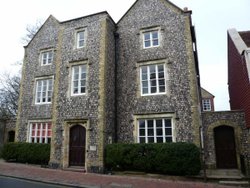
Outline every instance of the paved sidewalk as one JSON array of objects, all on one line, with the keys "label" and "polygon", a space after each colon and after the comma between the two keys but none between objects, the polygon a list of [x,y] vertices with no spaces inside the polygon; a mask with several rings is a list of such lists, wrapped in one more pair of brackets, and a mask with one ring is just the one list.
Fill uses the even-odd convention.
[{"label": "paved sidewalk", "polygon": [[108,175],[92,174],[80,172],[75,172],[42,168],[38,166],[30,165],[15,163],[7,163],[0,159],[0,175],[12,177],[16,177],[29,180],[56,184],[63,185],[69,185],[77,187],[94,188],[232,188],[232,186],[229,187],[216,184],[196,182],[186,181],[181,181],[177,179],[161,179],[146,177],[119,176],[117,175]]}]

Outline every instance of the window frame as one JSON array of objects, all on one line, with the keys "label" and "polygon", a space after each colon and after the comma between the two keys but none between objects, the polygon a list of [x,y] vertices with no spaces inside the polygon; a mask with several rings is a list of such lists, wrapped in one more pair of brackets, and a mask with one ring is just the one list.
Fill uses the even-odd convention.
[{"label": "window frame", "polygon": [[[161,61],[157,62],[149,62],[145,64],[141,64],[139,67],[139,78],[140,92],[141,96],[149,96],[158,95],[162,95],[167,93],[167,79],[168,77],[166,64],[164,61]],[[155,79],[151,79],[150,76],[150,66],[155,66]],[[160,79],[159,78],[159,66],[163,65],[163,71],[164,77]],[[147,68],[147,80],[143,79],[143,72],[142,68],[145,67]],[[154,81],[156,82],[156,92],[154,93],[152,93],[152,87],[151,82]],[[163,85],[160,85],[159,82],[160,80],[164,80],[164,93],[160,91],[160,87],[163,86]],[[143,89],[146,87],[143,87],[143,81],[145,84],[145,82],[147,83],[148,93],[143,93]],[[160,74],[162,72],[161,70]]]},{"label": "window frame", "polygon": [[[47,66],[52,65],[54,58],[54,50],[52,49],[48,50],[45,50],[40,52],[40,65],[43,66]],[[45,59],[46,63],[44,65],[43,61],[44,63],[44,56],[46,53],[46,61]],[[53,54],[52,55],[52,56],[53,57],[49,58],[49,53]],[[52,59],[50,61],[49,63],[49,59]]]},{"label": "window frame", "polygon": [[[170,142],[173,142],[173,136],[172,119],[170,118],[154,118],[150,119],[139,119],[137,120],[138,126],[138,133],[137,138],[138,138],[137,142],[140,143],[164,143],[168,142],[166,139],[167,138],[171,138],[171,140]],[[140,125],[140,121],[144,121],[145,129],[144,127],[145,133],[144,131],[145,135],[144,136],[140,135],[140,129],[141,131]],[[162,125],[161,129],[160,130],[162,131],[162,135],[157,135],[157,129],[158,131],[159,127],[157,127],[157,121],[161,121]],[[166,126],[166,120],[170,120],[171,124],[171,127]],[[166,133],[166,129],[171,129],[171,135],[170,135]],[[149,127],[149,121],[152,121],[153,123],[153,128]],[[148,135],[148,133],[150,129],[153,130],[153,135]],[[140,142],[140,138],[144,138],[145,140],[145,142]],[[158,138],[162,138],[162,142],[158,142],[157,140]],[[152,142],[149,141],[149,138],[153,138],[154,141]]]},{"label": "window frame", "polygon": [[[151,27],[153,28],[142,29],[140,33],[141,33],[142,48],[144,49],[148,49],[158,47],[162,46],[161,45],[161,28],[159,27]],[[156,38],[153,37],[153,33],[154,33],[157,32],[157,36],[159,37]],[[145,43],[147,41],[149,41],[150,42],[150,46],[146,46]],[[156,45],[154,45],[155,38],[159,43]],[[145,38],[147,33],[148,35],[149,33],[149,38],[147,39]]]},{"label": "window frame", "polygon": [[[51,143],[52,135],[52,126],[53,128],[52,122],[51,120],[48,120],[44,121],[29,121],[28,126],[29,124],[29,129],[28,138],[27,138],[29,143],[36,143],[49,144]],[[33,125],[35,125],[35,127],[33,130]],[[33,137],[33,133],[34,131],[34,135]],[[43,134],[44,132],[44,136]]]},{"label": "window frame", "polygon": [[212,111],[212,106],[211,99],[207,99],[209,98],[205,99],[202,99],[202,107],[203,111]]},{"label": "window frame", "polygon": [[[35,105],[38,105],[51,104],[53,99],[54,82],[54,77],[52,76],[48,77],[36,78],[35,81],[35,89],[34,93],[35,91],[34,97],[35,95]],[[44,82],[42,81],[46,81],[46,89],[44,92],[43,88],[44,86]],[[42,82],[40,91],[38,91],[39,83],[40,82]],[[41,102],[43,101],[43,93],[45,92],[45,102]],[[48,98],[49,100],[49,92],[51,93],[51,98],[50,96],[51,100],[49,102]],[[40,96],[40,102],[38,102],[38,93],[41,93],[39,94]],[[51,85],[49,85],[50,83],[49,83],[51,79]],[[51,89],[48,88],[51,86]]]},{"label": "window frame", "polygon": [[[75,33],[76,37],[75,35],[76,41],[76,49],[80,49],[85,47],[86,46],[87,38],[87,31],[85,27],[84,29],[80,29],[76,30],[76,35]],[[80,39],[80,33],[82,33],[83,31],[83,39]],[[79,45],[81,41],[83,41],[83,45],[81,46]]]},{"label": "window frame", "polygon": [[[73,96],[80,96],[85,95],[87,94],[88,80],[88,67],[86,62],[84,63],[80,63],[74,64],[70,67],[71,71],[70,86],[70,95]],[[74,79],[75,75],[75,70],[74,72],[75,68],[74,70],[75,67],[79,67],[78,75],[79,75],[77,82],[78,80],[78,93],[74,93],[74,83],[76,80]],[[81,81],[85,81],[85,92],[83,93],[81,93]],[[82,68],[80,67],[85,66],[85,75],[86,75],[84,79],[81,78]]]}]

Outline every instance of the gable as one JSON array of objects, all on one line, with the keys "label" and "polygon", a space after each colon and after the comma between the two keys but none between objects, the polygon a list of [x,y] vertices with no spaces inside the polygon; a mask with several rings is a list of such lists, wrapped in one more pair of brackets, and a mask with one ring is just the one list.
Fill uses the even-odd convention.
[{"label": "gable", "polygon": [[31,40],[30,41],[25,47],[26,48],[32,44],[36,38],[38,38],[39,35],[47,35],[48,38],[53,32],[51,31],[54,30],[56,28],[55,25],[59,25],[60,24],[58,20],[52,15],[50,15],[44,23],[38,30]]},{"label": "gable", "polygon": [[214,98],[214,94],[213,96],[211,93],[206,90],[202,88],[201,87],[201,92],[202,98]]},{"label": "gable", "polygon": [[[147,14],[149,10],[153,10],[156,12],[158,11],[157,8],[161,7],[169,10],[176,14],[180,14],[184,13],[184,11],[169,1],[167,0],[136,0],[135,2],[130,8],[122,17],[117,23],[118,26],[124,20],[129,19],[134,16],[132,15],[136,12],[140,11],[142,14],[142,16],[146,15]],[[139,9],[137,9],[141,6],[139,5],[143,5],[143,9],[145,10]],[[144,15],[143,14],[144,12]]]}]

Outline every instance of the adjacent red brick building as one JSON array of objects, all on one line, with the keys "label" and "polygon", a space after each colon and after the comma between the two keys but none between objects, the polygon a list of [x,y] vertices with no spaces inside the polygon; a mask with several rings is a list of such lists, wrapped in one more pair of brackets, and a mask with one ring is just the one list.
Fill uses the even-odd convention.
[{"label": "adjacent red brick building", "polygon": [[229,88],[230,104],[231,110],[244,110],[246,118],[246,126],[250,129],[250,31],[239,32],[234,29],[230,29],[228,32],[228,80]]}]

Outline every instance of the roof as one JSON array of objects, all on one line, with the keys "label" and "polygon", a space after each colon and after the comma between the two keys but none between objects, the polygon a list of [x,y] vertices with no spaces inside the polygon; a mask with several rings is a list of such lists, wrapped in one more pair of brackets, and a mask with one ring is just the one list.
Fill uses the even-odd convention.
[{"label": "roof", "polygon": [[250,47],[250,31],[241,31],[243,32],[239,32],[239,36],[240,35],[242,39],[245,43],[247,46],[248,47]]}]

